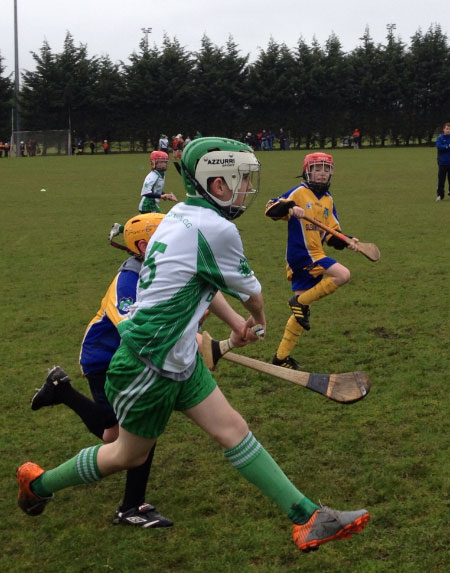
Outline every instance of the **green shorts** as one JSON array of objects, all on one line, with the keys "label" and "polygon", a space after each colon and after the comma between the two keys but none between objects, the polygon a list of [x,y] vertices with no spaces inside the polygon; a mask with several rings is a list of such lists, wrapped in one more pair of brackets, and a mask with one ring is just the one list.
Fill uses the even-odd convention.
[{"label": "green shorts", "polygon": [[205,365],[201,356],[197,354],[195,369],[190,377],[184,381],[174,381],[162,376],[153,370],[128,348],[127,344],[122,344],[114,355],[107,373],[105,392],[110,403],[113,407],[120,426],[131,433],[148,438],[156,438],[163,433],[173,410],[184,411],[195,406],[204,400],[216,388],[216,383],[210,371]]}]

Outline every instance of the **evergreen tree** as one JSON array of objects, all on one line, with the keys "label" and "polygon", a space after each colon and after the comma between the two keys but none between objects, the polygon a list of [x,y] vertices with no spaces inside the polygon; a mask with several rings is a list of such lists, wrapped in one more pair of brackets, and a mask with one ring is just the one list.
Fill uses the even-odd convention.
[{"label": "evergreen tree", "polygon": [[380,88],[377,95],[377,130],[382,146],[384,146],[386,141],[389,137],[398,145],[400,142],[401,125],[404,120],[404,103],[408,91],[408,87],[406,83],[406,68],[405,45],[400,39],[394,36],[395,24],[388,25],[387,43],[380,52],[380,59],[382,71],[379,79],[380,83]]},{"label": "evergreen tree", "polygon": [[348,81],[349,75],[349,63],[343,52],[341,42],[334,33],[328,39],[325,45],[324,55],[322,59],[321,82],[319,96],[322,107],[319,119],[320,123],[319,127],[319,131],[321,135],[320,142],[322,148],[325,144],[327,139],[329,139],[332,147],[336,147],[338,139],[348,132],[350,124],[349,108],[351,86]]},{"label": "evergreen tree", "polygon": [[381,83],[382,68],[381,53],[381,47],[374,42],[367,27],[364,34],[360,39],[363,43],[349,54],[349,76],[348,83],[351,88],[348,93],[350,114],[350,122],[353,126],[359,128],[361,136],[365,135],[369,138],[372,145],[376,144],[378,133],[377,121],[378,107],[378,102],[382,88]]},{"label": "evergreen tree", "polygon": [[70,126],[77,136],[85,140],[88,135],[90,122],[90,99],[96,79],[97,60],[95,58],[89,59],[87,53],[87,45],[81,44],[76,48],[72,35],[68,31],[64,42],[63,51],[56,56],[56,64],[59,82],[54,96],[63,104],[63,114],[67,119],[66,126]]},{"label": "evergreen tree", "polygon": [[131,64],[124,66],[130,125],[134,135],[141,143],[142,149],[146,151],[150,141],[156,146],[161,132],[166,132],[170,136],[178,133],[189,120],[186,103],[190,98],[190,79],[192,66],[190,54],[186,52],[176,39],[172,41],[165,35],[162,50],[155,48],[149,49],[145,42],[140,43],[141,52],[130,57]]},{"label": "evergreen tree", "polygon": [[36,63],[36,71],[26,71],[23,76],[23,84],[21,92],[21,107],[23,119],[23,130],[30,130],[72,129],[79,136],[84,138],[89,130],[90,95],[95,81],[96,60],[90,60],[87,56],[87,48],[84,44],[76,47],[69,31],[65,39],[63,51],[59,54],[53,54],[48,43],[44,42],[39,54],[33,53],[33,58]]},{"label": "evergreen tree", "polygon": [[3,65],[3,59],[0,53],[0,141],[4,141],[10,137],[12,130],[11,119],[11,115],[13,95],[13,83],[10,77],[5,75],[5,68]]},{"label": "evergreen tree", "polygon": [[450,73],[450,53],[447,35],[443,34],[439,24],[430,27],[424,35],[420,30],[411,37],[411,45],[407,59],[407,76],[408,96],[405,101],[405,120],[402,127],[403,138],[408,142],[411,137],[417,138],[419,142],[425,139],[430,142],[434,134],[447,119],[450,107],[450,84],[448,80]]},{"label": "evergreen tree", "polygon": [[157,123],[159,101],[158,83],[159,67],[159,53],[156,47],[149,49],[143,40],[140,45],[140,54],[134,52],[129,58],[130,64],[124,66],[124,70],[128,124],[129,131],[128,136],[131,142],[131,149],[134,150],[135,139],[140,141],[143,149],[147,150],[149,135],[148,125]]},{"label": "evergreen tree", "polygon": [[157,112],[157,120],[151,127],[152,141],[157,144],[161,131],[170,136],[181,132],[185,138],[187,134],[186,130],[192,120],[193,113],[188,109],[192,106],[193,94],[192,80],[193,74],[193,68],[192,55],[181,46],[177,39],[170,40],[167,36],[164,36],[159,62],[158,90],[159,102]]},{"label": "evergreen tree", "polygon": [[36,65],[35,71],[25,71],[22,78],[21,101],[22,129],[27,130],[67,129],[68,125],[67,118],[63,116],[63,102],[56,97],[59,90],[59,75],[57,70],[56,57],[53,53],[47,41],[44,41],[39,54],[33,52],[32,55]]},{"label": "evergreen tree", "polygon": [[285,125],[287,119],[293,114],[296,107],[296,97],[294,84],[295,76],[295,58],[285,44],[278,44],[271,38],[266,50],[261,49],[257,60],[250,66],[248,86],[248,99],[251,109],[252,126],[254,131],[259,131],[263,129],[275,129]]},{"label": "evergreen tree", "polygon": [[293,113],[291,119],[291,133],[297,145],[300,145],[303,141],[308,149],[313,139],[313,131],[315,120],[315,107],[316,87],[313,81],[313,72],[314,64],[317,54],[313,55],[313,51],[301,37],[294,53],[294,72],[291,81],[294,101],[293,106]]},{"label": "evergreen tree", "polygon": [[112,63],[109,57],[105,56],[93,62],[92,65],[95,80],[89,92],[89,124],[87,128],[89,134],[89,138],[95,141],[100,141],[104,139],[120,141],[127,132],[126,126],[127,120],[125,79],[118,64]]},{"label": "evergreen tree", "polygon": [[240,56],[238,48],[231,36],[228,40],[225,48],[220,48],[213,44],[205,35],[202,39],[200,51],[194,55],[194,67],[192,76],[193,84],[192,98],[193,108],[193,116],[190,120],[192,133],[198,130],[203,134],[219,134],[229,137],[235,137],[245,129],[247,121],[246,112],[249,99],[247,85],[247,66],[248,56]]}]

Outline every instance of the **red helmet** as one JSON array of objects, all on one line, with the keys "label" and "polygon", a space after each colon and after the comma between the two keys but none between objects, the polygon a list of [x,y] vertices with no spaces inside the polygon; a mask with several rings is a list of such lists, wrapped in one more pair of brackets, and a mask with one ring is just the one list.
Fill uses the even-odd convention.
[{"label": "red helmet", "polygon": [[156,165],[156,162],[166,162],[166,169],[169,159],[169,155],[165,152],[156,150],[150,153],[150,160],[152,168],[154,169]]},{"label": "red helmet", "polygon": [[164,160],[168,161],[169,159],[169,157],[167,153],[162,151],[158,151],[156,150],[152,152],[151,151],[150,158],[151,161]]},{"label": "red helmet", "polygon": [[311,166],[318,163],[322,164],[326,164],[330,165],[331,169],[334,169],[334,161],[332,155],[321,152],[317,152],[306,155],[303,161],[303,172],[310,172]]},{"label": "red helmet", "polygon": [[[306,155],[303,161],[303,171],[302,175],[310,188],[315,192],[322,193],[328,191],[333,173],[334,169],[334,162],[333,157],[329,154],[321,152],[317,152]],[[326,183],[313,182],[310,177],[312,168],[314,165],[329,166],[329,177]]]}]

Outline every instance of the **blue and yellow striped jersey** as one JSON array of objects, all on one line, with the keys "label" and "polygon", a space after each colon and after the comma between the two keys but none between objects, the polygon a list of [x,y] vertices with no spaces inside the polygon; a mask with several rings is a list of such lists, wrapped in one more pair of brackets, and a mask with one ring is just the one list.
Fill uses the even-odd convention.
[{"label": "blue and yellow striped jersey", "polygon": [[107,369],[114,353],[120,345],[120,336],[116,325],[128,317],[130,306],[135,303],[137,286],[141,264],[136,258],[132,257],[123,263],[103,298],[98,312],[88,325],[83,338],[79,359],[81,368],[83,374]]},{"label": "blue and yellow striped jersey", "polygon": [[286,259],[290,269],[299,269],[307,266],[326,256],[323,247],[323,243],[328,241],[331,235],[310,222],[292,217],[288,214],[289,208],[295,205],[303,208],[308,216],[319,220],[334,229],[340,230],[340,225],[332,195],[328,192],[321,194],[314,193],[306,184],[302,183],[268,202],[266,206],[265,215],[275,220],[283,219],[288,221],[288,234]]}]

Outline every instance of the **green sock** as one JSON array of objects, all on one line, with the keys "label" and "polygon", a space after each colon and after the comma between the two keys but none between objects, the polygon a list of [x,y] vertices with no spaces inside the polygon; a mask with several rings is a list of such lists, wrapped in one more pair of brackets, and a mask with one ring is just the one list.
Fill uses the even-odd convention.
[{"label": "green sock", "polygon": [[231,449],[224,451],[225,455],[242,476],[257,487],[274,501],[287,515],[294,523],[301,524],[306,522],[319,507],[300,492],[287,477],[270,455],[254,437],[250,431],[247,436],[237,445]]},{"label": "green sock", "polygon": [[31,488],[34,493],[42,497],[46,497],[50,495],[54,492],[71,486],[98,481],[102,478],[97,465],[97,453],[102,444],[83,449],[74,457],[53,469],[46,471],[31,483]]}]

